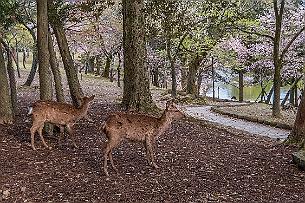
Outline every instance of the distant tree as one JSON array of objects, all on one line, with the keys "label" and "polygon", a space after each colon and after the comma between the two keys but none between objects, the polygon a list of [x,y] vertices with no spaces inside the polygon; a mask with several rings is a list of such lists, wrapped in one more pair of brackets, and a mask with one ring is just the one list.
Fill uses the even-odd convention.
[{"label": "distant tree", "polygon": [[145,110],[153,105],[153,101],[151,95],[149,87],[149,83],[148,70],[146,62],[146,58],[147,54],[145,40],[144,16],[143,9],[144,4],[144,0],[123,0],[123,41],[124,63],[124,86],[123,99],[122,104],[127,108],[134,108],[140,110]]}]

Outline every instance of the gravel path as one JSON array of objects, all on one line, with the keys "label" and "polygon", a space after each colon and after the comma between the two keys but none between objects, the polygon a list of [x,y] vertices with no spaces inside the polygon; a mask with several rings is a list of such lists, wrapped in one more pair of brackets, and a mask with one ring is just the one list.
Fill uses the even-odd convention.
[{"label": "gravel path", "polygon": [[252,134],[262,136],[266,136],[271,138],[275,138],[284,139],[289,135],[290,131],[277,128],[257,123],[251,122],[222,115],[215,113],[211,111],[211,106],[186,106],[185,105],[184,110],[188,115],[196,118],[205,120],[223,125],[232,127],[241,130],[248,132]]}]

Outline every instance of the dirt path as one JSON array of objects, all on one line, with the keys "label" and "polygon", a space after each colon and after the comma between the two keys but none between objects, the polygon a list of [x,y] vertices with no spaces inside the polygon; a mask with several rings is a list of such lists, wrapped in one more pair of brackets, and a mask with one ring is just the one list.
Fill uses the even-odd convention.
[{"label": "dirt path", "polygon": [[266,136],[271,138],[275,138],[284,139],[289,135],[290,131],[277,128],[257,123],[255,123],[247,121],[240,119],[232,118],[227,116],[221,115],[212,111],[211,110],[211,106],[185,106],[184,108],[186,113],[190,116],[200,119],[209,121],[215,123],[222,124],[220,125],[228,126],[241,130],[248,132],[252,134],[262,136]]}]

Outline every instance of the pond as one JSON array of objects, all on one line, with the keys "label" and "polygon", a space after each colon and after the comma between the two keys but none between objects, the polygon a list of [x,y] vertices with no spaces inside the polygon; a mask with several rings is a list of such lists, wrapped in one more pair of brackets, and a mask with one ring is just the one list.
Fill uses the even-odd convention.
[{"label": "pond", "polygon": [[[234,95],[238,101],[239,98],[239,94],[238,96],[239,91],[237,87],[234,86],[229,84],[225,84],[221,82],[216,82],[215,85],[215,96],[216,98],[225,99],[231,99]],[[255,85],[251,86],[245,86],[244,89],[244,100],[247,101],[254,101],[257,99],[261,92],[261,88],[260,85]],[[281,100],[284,99],[285,96],[290,87],[286,86],[281,88]],[[209,88],[206,95],[210,97],[214,96],[213,95],[213,91],[212,87],[210,88]],[[268,85],[266,89],[267,93],[268,93],[271,87],[271,85],[272,84]],[[259,98],[257,101],[258,101],[261,99]]]}]

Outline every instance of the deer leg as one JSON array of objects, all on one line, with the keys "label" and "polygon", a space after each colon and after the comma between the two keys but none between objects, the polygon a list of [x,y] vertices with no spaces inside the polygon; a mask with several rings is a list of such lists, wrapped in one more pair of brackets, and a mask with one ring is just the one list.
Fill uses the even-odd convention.
[{"label": "deer leg", "polygon": [[146,138],[146,146],[150,155],[152,166],[157,169],[158,168],[159,168],[156,164],[154,159],[153,144],[152,139],[148,138]]},{"label": "deer leg", "polygon": [[115,166],[113,160],[112,154],[112,150],[110,150],[109,155],[108,153],[109,159],[114,170],[118,173],[118,170]]},{"label": "deer leg", "polygon": [[78,147],[76,144],[74,134],[73,125],[67,125],[67,130],[70,136],[72,141],[75,148],[79,148]]},{"label": "deer leg", "polygon": [[151,165],[150,154],[150,153],[147,146],[147,142],[145,140],[144,145],[145,149],[146,157],[147,160],[149,165]]},{"label": "deer leg", "polygon": [[60,129],[60,133],[58,139],[58,144],[61,145],[62,144],[61,141],[64,135],[64,126],[58,126]]},{"label": "deer leg", "polygon": [[112,154],[112,149],[119,144],[121,140],[119,139],[110,138],[105,149],[104,154],[104,171],[107,176],[109,176],[107,168],[107,160],[109,155],[109,158],[113,168],[118,172],[118,171],[115,166],[113,161]]},{"label": "deer leg", "polygon": [[38,133],[42,141],[44,146],[49,149],[53,149],[47,145],[43,137],[42,133],[44,125],[41,125],[38,130]]},{"label": "deer leg", "polygon": [[34,142],[35,140],[35,132],[37,131],[37,127],[33,125],[30,130],[31,134],[31,146],[33,150],[36,150]]}]

